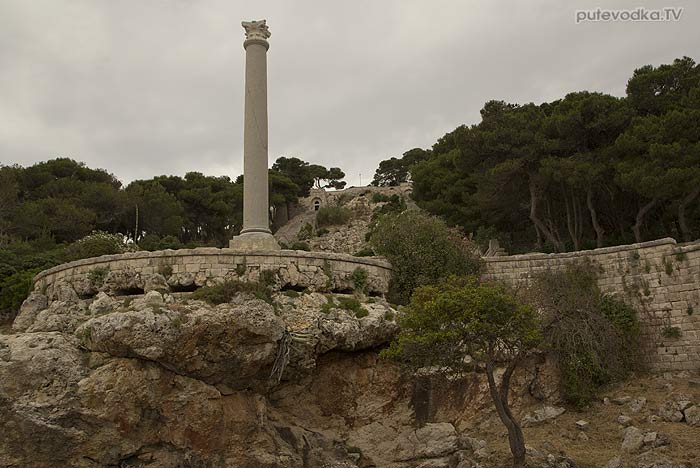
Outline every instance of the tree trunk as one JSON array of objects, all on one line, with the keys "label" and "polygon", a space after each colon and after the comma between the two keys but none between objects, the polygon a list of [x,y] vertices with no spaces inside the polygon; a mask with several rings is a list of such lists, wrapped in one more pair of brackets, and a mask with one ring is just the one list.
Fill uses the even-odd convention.
[{"label": "tree trunk", "polygon": [[514,359],[507,368],[502,377],[500,386],[496,384],[494,376],[494,365],[492,357],[487,357],[486,368],[490,395],[493,401],[500,419],[506,427],[508,431],[509,444],[513,459],[513,467],[517,468],[521,468],[525,467],[525,458],[526,452],[524,438],[520,425],[511,412],[508,405],[508,396],[510,379],[514,370],[518,363],[518,359]]},{"label": "tree trunk", "polygon": [[553,244],[558,252],[563,250],[561,243],[546,226],[538,216],[537,211],[537,207],[539,200],[536,185],[532,176],[531,176],[529,181],[530,201],[530,219],[539,231],[541,233],[545,236],[546,240]]},{"label": "tree trunk", "polygon": [[566,213],[566,220],[568,232],[574,246],[574,250],[578,250],[578,248],[575,230],[574,222],[572,219],[572,210],[569,204],[569,200],[564,187],[562,183],[562,194],[564,198]]},{"label": "tree trunk", "polygon": [[603,247],[604,235],[604,231],[603,227],[599,223],[597,213],[593,204],[593,200],[592,189],[589,187],[587,190],[586,202],[590,213],[592,225],[596,233],[596,245],[598,248]]},{"label": "tree trunk", "polygon": [[692,240],[692,236],[686,222],[685,211],[686,207],[696,198],[700,195],[700,186],[697,186],[694,190],[689,193],[685,198],[683,198],[678,207],[678,217],[679,225],[683,238],[683,242],[689,242]]},{"label": "tree trunk", "polygon": [[639,243],[642,242],[641,232],[641,228],[643,224],[645,218],[648,213],[656,204],[660,200],[657,198],[653,198],[650,202],[640,208],[637,213],[635,223],[632,228],[633,232],[635,236],[635,242]]},{"label": "tree trunk", "polygon": [[134,242],[138,244],[139,236],[139,208],[137,203],[135,206],[135,221],[134,238]]},{"label": "tree trunk", "polygon": [[576,251],[580,250],[580,245],[583,234],[583,218],[581,206],[580,199],[574,195],[573,190],[572,191],[572,195],[574,202],[575,209],[576,231]]}]

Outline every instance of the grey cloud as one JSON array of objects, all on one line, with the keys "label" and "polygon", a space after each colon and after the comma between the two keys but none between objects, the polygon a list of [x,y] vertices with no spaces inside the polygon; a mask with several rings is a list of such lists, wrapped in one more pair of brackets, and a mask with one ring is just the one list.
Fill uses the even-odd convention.
[{"label": "grey cloud", "polygon": [[[283,154],[345,169],[350,183],[368,182],[379,161],[416,146],[426,147],[461,123],[477,123],[482,104],[491,98],[517,102],[539,102],[559,98],[568,92],[585,89],[623,95],[626,81],[636,66],[665,63],[685,54],[698,58],[698,8],[692,1],[644,2],[647,8],[678,6],[686,8],[679,23],[574,23],[574,11],[599,7],[592,1],[533,0],[528,2],[482,1],[305,1],[247,2],[218,1],[2,0],[0,4],[0,163],[28,164],[58,156],[71,156],[93,167],[103,167],[126,181],[161,174],[180,174],[192,170],[236,178],[242,167],[243,59],[241,20],[267,18],[272,33],[269,64],[270,160]],[[639,1],[606,2],[605,8],[635,8]]]}]

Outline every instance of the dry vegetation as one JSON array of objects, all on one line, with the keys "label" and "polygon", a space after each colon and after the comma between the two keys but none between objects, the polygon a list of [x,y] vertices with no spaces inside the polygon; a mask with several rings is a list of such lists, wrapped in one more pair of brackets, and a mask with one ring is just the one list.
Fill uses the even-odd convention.
[{"label": "dry vegetation", "polygon": [[[673,394],[685,394],[694,402],[700,402],[700,387],[692,387],[688,385],[688,378],[665,379],[661,377],[639,377],[610,388],[603,395],[611,399],[623,396],[648,399],[645,405],[638,413],[632,413],[627,405],[607,404],[596,402],[585,410],[579,411],[569,408],[566,413],[539,426],[523,428],[527,446],[539,449],[544,446],[550,450],[561,451],[574,460],[579,468],[601,468],[614,456],[621,454],[622,427],[617,421],[618,416],[625,414],[633,418],[632,425],[644,430],[650,430],[669,435],[670,445],[653,449],[658,458],[665,457],[692,467],[700,467],[700,427],[692,427],[684,422],[674,423],[659,420],[652,423],[648,422],[648,417],[656,413],[661,404]],[[505,431],[498,424],[493,424],[490,428],[473,435],[487,440],[487,446],[497,450],[496,459],[491,461],[489,466],[506,466],[510,458]],[[579,440],[579,431],[574,424],[581,419],[588,421],[590,425],[585,433],[589,440]],[[532,411],[538,407],[530,407],[525,412]]]}]

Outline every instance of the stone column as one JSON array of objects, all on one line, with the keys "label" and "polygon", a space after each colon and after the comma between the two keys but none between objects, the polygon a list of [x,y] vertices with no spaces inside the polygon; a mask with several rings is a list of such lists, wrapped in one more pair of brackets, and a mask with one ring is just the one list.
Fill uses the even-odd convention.
[{"label": "stone column", "polygon": [[243,46],[246,51],[245,94],[244,151],[244,190],[243,225],[240,235],[233,238],[230,242],[230,247],[240,250],[276,250],[280,248],[269,228],[268,149],[267,84],[267,51],[269,47],[268,39],[271,35],[264,19],[259,21],[241,22],[247,36]]}]

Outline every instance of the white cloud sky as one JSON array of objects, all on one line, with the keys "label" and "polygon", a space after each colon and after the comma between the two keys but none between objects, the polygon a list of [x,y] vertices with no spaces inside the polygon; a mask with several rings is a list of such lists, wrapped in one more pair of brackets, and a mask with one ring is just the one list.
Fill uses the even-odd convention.
[{"label": "white cloud sky", "polygon": [[[349,184],[368,183],[380,161],[415,147],[429,147],[441,136],[461,124],[478,123],[480,109],[487,100],[498,99],[519,103],[551,101],[573,91],[588,90],[623,95],[627,79],[640,65],[668,63],[684,54],[700,60],[700,3],[690,0],[649,1],[473,0],[354,0],[246,2],[219,0],[0,0],[0,164],[29,164],[64,155],[110,171],[123,181],[196,170],[207,174],[237,176],[242,169],[244,33],[240,21],[266,18],[272,34],[268,56],[270,164],[279,156],[295,156],[314,163],[344,168]],[[602,4],[608,9],[684,7],[681,21],[666,23],[574,23],[576,9],[595,9]]]}]

